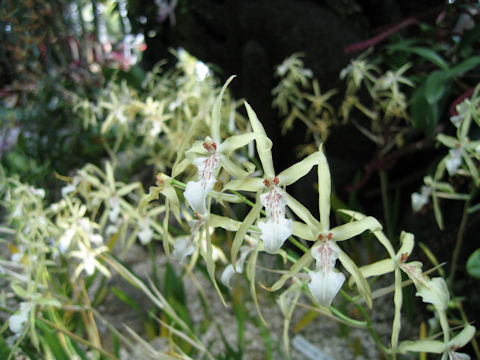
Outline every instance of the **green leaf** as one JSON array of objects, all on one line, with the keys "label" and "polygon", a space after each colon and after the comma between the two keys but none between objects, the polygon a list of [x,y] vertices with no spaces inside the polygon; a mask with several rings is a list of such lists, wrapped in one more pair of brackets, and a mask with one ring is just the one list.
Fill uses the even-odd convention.
[{"label": "green leaf", "polygon": [[428,77],[426,81],[425,92],[425,97],[428,103],[428,104],[432,105],[436,104],[439,100],[445,93],[445,83],[450,77],[448,73],[441,71],[433,71]]},{"label": "green leaf", "polygon": [[471,276],[480,279],[480,248],[479,248],[471,254],[467,261],[467,266],[466,264],[467,271]]},{"label": "green leaf", "polygon": [[116,287],[112,286],[110,290],[117,298],[140,314],[142,313],[142,310],[138,305],[134,299],[133,299],[127,294],[122,290]]},{"label": "green leaf", "polygon": [[59,360],[68,360],[72,358],[67,355],[58,335],[56,330],[51,328],[46,324],[40,321],[37,324],[37,329],[41,330],[43,336],[41,336],[42,340],[44,346],[47,346],[52,355],[54,359]]},{"label": "green leaf", "polygon": [[180,303],[185,304],[186,302],[186,298],[184,289],[182,279],[178,277],[172,265],[167,262],[166,267],[164,281],[164,289],[166,298],[172,297],[179,301]]},{"label": "green leaf", "polygon": [[415,46],[407,46],[403,44],[396,44],[388,48],[391,50],[404,51],[413,53],[422,57],[427,60],[436,65],[441,69],[445,71],[449,71],[449,67],[446,61],[439,55],[434,51],[423,47]]},{"label": "green leaf", "polygon": [[437,103],[433,104],[428,104],[426,97],[426,84],[424,83],[419,87],[415,90],[412,96],[412,107],[411,105],[413,124],[416,130],[424,132],[427,137],[431,139],[433,136],[435,127],[437,126],[440,116],[440,114]]},{"label": "green leaf", "polygon": [[451,77],[461,75],[471,70],[480,64],[480,56],[474,56],[468,58],[448,71],[448,75]]},{"label": "green leaf", "polygon": [[4,337],[0,337],[0,358],[3,359],[7,359],[11,351],[7,344],[3,338]]}]

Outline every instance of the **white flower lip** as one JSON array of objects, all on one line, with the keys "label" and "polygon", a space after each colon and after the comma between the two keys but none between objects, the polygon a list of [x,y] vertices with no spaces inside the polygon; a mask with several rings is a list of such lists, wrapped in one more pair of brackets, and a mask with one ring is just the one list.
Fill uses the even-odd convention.
[{"label": "white flower lip", "polygon": [[345,280],[345,276],[340,272],[334,271],[335,263],[339,256],[339,251],[335,244],[329,239],[331,234],[327,234],[326,236],[318,235],[325,239],[318,244],[312,247],[311,252],[316,261],[317,271],[313,271],[309,273],[310,279],[308,286],[315,299],[321,304],[328,307],[330,305],[342,286]]}]

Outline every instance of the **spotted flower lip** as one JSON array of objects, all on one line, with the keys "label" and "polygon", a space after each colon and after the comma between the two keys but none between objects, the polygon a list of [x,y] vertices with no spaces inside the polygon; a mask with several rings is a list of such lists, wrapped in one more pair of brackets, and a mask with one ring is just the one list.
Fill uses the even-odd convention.
[{"label": "spotted flower lip", "polygon": [[291,219],[286,219],[285,214],[286,198],[286,194],[278,185],[279,180],[275,176],[271,186],[270,181],[266,180],[263,182],[270,185],[269,190],[260,196],[260,200],[266,211],[267,216],[265,221],[259,221],[258,226],[261,231],[261,239],[264,243],[264,250],[270,253],[276,253],[282,246],[288,237],[292,235],[293,231],[293,223]]},{"label": "spotted flower lip", "polygon": [[329,306],[343,285],[345,278],[343,273],[335,271],[335,263],[339,256],[339,249],[334,243],[327,239],[311,248],[312,256],[315,258],[317,271],[313,271],[309,273],[310,279],[308,286],[315,299],[322,305]]}]

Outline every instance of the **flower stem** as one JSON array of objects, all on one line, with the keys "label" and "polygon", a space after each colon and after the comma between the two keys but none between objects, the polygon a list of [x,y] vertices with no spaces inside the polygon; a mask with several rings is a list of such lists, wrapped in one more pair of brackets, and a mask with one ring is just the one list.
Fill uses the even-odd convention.
[{"label": "flower stem", "polygon": [[391,212],[389,206],[388,185],[388,181],[387,174],[385,170],[379,170],[379,174],[381,189],[382,204],[384,215],[385,222],[386,226],[386,232],[389,239],[393,239],[393,228]]},{"label": "flower stem", "polygon": [[470,200],[467,200],[464,205],[464,208],[461,221],[458,229],[455,247],[452,256],[452,263],[448,280],[449,286],[453,283],[457,269],[458,263],[459,254],[462,247],[465,232],[469,215],[468,210],[470,206]]}]

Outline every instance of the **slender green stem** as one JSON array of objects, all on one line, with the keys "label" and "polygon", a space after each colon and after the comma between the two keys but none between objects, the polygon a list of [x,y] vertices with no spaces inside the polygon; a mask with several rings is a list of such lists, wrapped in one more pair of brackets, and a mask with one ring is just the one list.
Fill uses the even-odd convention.
[{"label": "slender green stem", "polygon": [[458,265],[458,259],[460,251],[462,247],[464,236],[469,215],[468,210],[470,206],[470,200],[467,200],[464,205],[464,208],[461,221],[459,227],[455,247],[452,256],[452,263],[450,271],[450,275],[448,280],[449,286],[453,283],[457,269]]},{"label": "slender green stem", "polygon": [[389,205],[390,205],[388,193],[388,180],[386,171],[380,169],[379,174],[381,189],[382,204],[383,208],[384,216],[386,227],[386,232],[389,239],[391,239],[393,234],[393,227],[391,213]]}]

